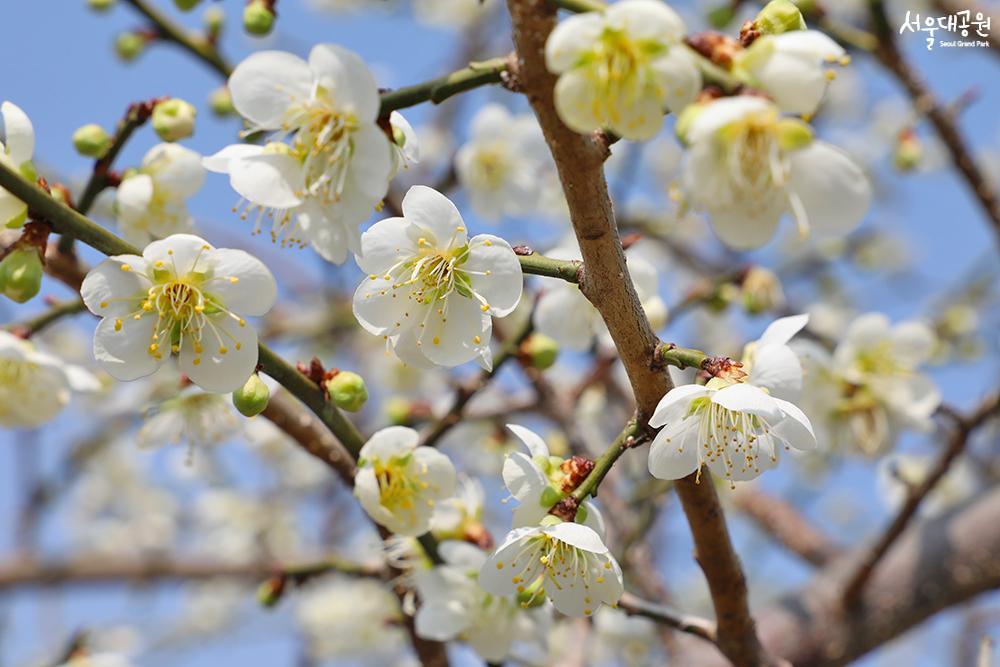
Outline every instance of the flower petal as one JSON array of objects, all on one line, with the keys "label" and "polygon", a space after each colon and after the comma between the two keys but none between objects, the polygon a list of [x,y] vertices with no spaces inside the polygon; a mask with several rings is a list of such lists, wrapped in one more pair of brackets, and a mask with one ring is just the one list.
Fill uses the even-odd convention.
[{"label": "flower petal", "polygon": [[657,428],[684,418],[687,414],[692,400],[711,394],[712,390],[702,385],[690,384],[675,386],[663,396],[658,403],[648,423],[652,427]]},{"label": "flower petal", "polygon": [[545,51],[546,66],[549,71],[557,74],[562,73],[579,64],[581,59],[587,55],[599,38],[605,27],[604,17],[599,12],[588,12],[568,17],[557,24],[546,40]]},{"label": "flower petal", "polygon": [[244,117],[261,129],[280,129],[291,106],[306,101],[311,97],[314,81],[312,70],[304,60],[290,53],[279,51],[263,51],[252,54],[238,64],[229,79],[229,88],[234,107]]},{"label": "flower petal", "polygon": [[0,114],[3,120],[6,150],[11,161],[16,167],[31,160],[34,152],[35,140],[35,135],[32,123],[23,110],[9,101],[5,101],[0,106]]},{"label": "flower petal", "polygon": [[516,424],[507,424],[506,427],[518,438],[524,443],[532,457],[549,457],[549,450],[543,438],[534,432],[527,428]]},{"label": "flower petal", "polygon": [[443,194],[427,186],[416,185],[410,188],[404,198],[401,205],[404,217],[430,237],[427,241],[438,248],[459,247],[468,243],[465,225],[461,215],[456,206]]},{"label": "flower petal", "polygon": [[366,273],[381,276],[393,266],[418,254],[419,249],[415,241],[406,233],[410,224],[405,218],[395,217],[378,221],[361,235],[361,243],[362,255],[356,258],[359,267]]},{"label": "flower petal", "polygon": [[582,550],[598,554],[608,553],[608,549],[599,536],[594,530],[584,525],[571,522],[563,522],[542,529],[545,533],[569,545]]},{"label": "flower petal", "polygon": [[648,456],[648,467],[650,474],[659,479],[670,480],[680,479],[696,471],[699,467],[698,446],[699,419],[695,416],[673,421],[656,435],[650,446]]},{"label": "flower petal", "polygon": [[780,418],[781,414],[775,399],[769,396],[763,389],[747,384],[733,384],[716,391],[712,396],[712,402],[729,410],[759,416],[769,421],[775,421]]},{"label": "flower petal", "polygon": [[587,351],[594,339],[594,322],[598,316],[594,308],[576,285],[553,285],[539,296],[533,316],[534,324],[538,331],[556,340],[561,346],[573,351]]},{"label": "flower petal", "polygon": [[820,141],[814,141],[807,146],[792,152],[788,157],[790,168],[789,196],[794,201],[797,197],[806,220],[799,220],[820,235],[844,235],[858,226],[869,208],[872,192],[870,183],[863,171],[840,149]]},{"label": "flower petal", "polygon": [[135,310],[139,300],[146,292],[150,284],[148,280],[134,271],[125,271],[121,268],[124,263],[132,267],[144,267],[145,263],[142,257],[131,255],[111,256],[89,271],[81,286],[81,295],[86,306],[93,313],[101,317],[122,316]]},{"label": "flower petal", "polygon": [[786,418],[772,426],[771,433],[780,438],[796,449],[806,451],[815,449],[817,444],[816,438],[810,421],[801,409],[793,403],[778,398],[774,398],[779,408]]},{"label": "flower petal", "polygon": [[265,208],[286,209],[293,208],[301,203],[300,193],[304,190],[304,176],[299,162],[291,155],[271,153],[255,154],[231,161],[229,166],[230,182],[234,190],[249,201]]},{"label": "flower petal", "polygon": [[317,44],[311,51],[309,57],[309,65],[319,85],[329,89],[337,107],[354,113],[357,118],[364,121],[374,121],[378,114],[380,103],[377,84],[374,77],[362,58],[354,52],[334,44]]},{"label": "flower petal", "polygon": [[191,197],[199,191],[204,183],[205,169],[202,164],[202,156],[194,151],[175,143],[162,143],[149,150],[143,159],[143,167],[149,170],[153,177],[158,191],[179,199]]},{"label": "flower petal", "polygon": [[224,173],[228,174],[230,170],[230,163],[234,160],[262,154],[265,150],[263,146],[248,144],[234,144],[227,146],[210,156],[206,156],[202,157],[202,165],[206,170],[217,173]]},{"label": "flower petal", "polygon": [[224,248],[212,251],[208,256],[206,263],[212,268],[215,280],[211,281],[210,293],[219,298],[224,306],[238,315],[259,316],[268,312],[275,303],[277,296],[277,285],[272,273],[259,259],[242,250]]},{"label": "flower petal", "polygon": [[807,325],[809,318],[809,314],[800,314],[780,318],[772,322],[765,330],[757,342],[759,346],[770,345],[783,345],[789,342],[793,336],[803,329]]},{"label": "flower petal", "polygon": [[479,356],[483,347],[488,346],[492,330],[492,321],[489,315],[482,312],[478,301],[457,295],[447,298],[446,304],[438,310],[431,310],[426,326],[418,337],[422,353],[431,361],[436,364],[449,367],[460,365]]},{"label": "flower petal", "polygon": [[191,339],[184,340],[179,355],[179,366],[189,379],[207,392],[228,393],[241,388],[255,370],[258,362],[258,343],[256,330],[248,324],[241,326],[226,314],[220,313],[208,318],[219,331],[226,331],[229,335],[220,334],[221,340],[216,339],[209,327],[202,331],[202,353],[196,353]]},{"label": "flower petal", "polygon": [[120,330],[115,330],[116,321],[114,317],[107,317],[101,320],[96,329],[93,346],[94,356],[104,370],[117,379],[123,381],[130,381],[149,375],[155,371],[162,362],[148,352],[157,318],[150,316],[146,316],[137,321],[130,318],[123,318]]},{"label": "flower petal", "polygon": [[395,457],[404,456],[416,448],[419,441],[419,436],[416,431],[408,427],[393,426],[375,431],[359,452],[359,459],[375,459],[388,460]]},{"label": "flower petal", "polygon": [[208,267],[203,262],[208,252],[214,249],[208,242],[197,236],[189,234],[175,234],[164,239],[152,242],[143,250],[143,257],[148,264],[154,264],[158,261],[162,261],[167,267],[173,270],[178,277],[184,276],[196,269],[204,272]]},{"label": "flower petal", "polygon": [[460,268],[465,271],[474,272],[470,277],[473,290],[487,301],[491,314],[497,317],[504,317],[510,314],[519,303],[523,288],[523,275],[519,259],[507,242],[498,237],[482,233],[470,240],[468,259]]}]

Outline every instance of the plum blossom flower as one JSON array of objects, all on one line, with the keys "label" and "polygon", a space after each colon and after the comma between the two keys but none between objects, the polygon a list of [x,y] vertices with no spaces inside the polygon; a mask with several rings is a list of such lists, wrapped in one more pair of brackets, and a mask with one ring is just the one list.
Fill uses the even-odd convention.
[{"label": "plum blossom flower", "polygon": [[[897,512],[904,503],[913,487],[920,485],[927,477],[935,465],[935,458],[926,455],[904,454],[893,454],[879,461],[877,472],[877,484],[879,493],[888,507]],[[918,509],[919,513],[926,518],[936,516],[963,503],[975,495],[980,490],[980,483],[976,471],[966,458],[959,458],[949,468],[947,472],[926,496]]]},{"label": "plum blossom flower", "polygon": [[[600,314],[575,284],[559,281],[554,284],[547,284],[540,296],[533,317],[536,330],[556,340],[561,346],[574,351],[587,351],[597,338],[602,342],[610,342],[610,336]],[[655,330],[662,326],[666,318],[667,308],[658,292],[657,272],[654,266],[631,248],[626,253],[630,276],[644,310]],[[581,255],[575,240],[566,242],[546,253],[549,258],[580,261]]]},{"label": "plum blossom flower", "polygon": [[[502,473],[503,480],[512,497],[518,501],[513,517],[513,527],[533,526],[538,524],[555,504],[575,489],[592,468],[589,462],[576,457],[566,460],[561,457],[551,455],[545,441],[538,435],[525,427],[509,423],[507,427],[527,448],[531,457],[521,452],[513,452],[505,458]],[[580,504],[577,517],[580,522],[589,525],[600,534],[604,533],[603,519],[594,505],[587,500]]]},{"label": "plum blossom flower", "polygon": [[467,192],[472,206],[477,214],[487,219],[495,220],[505,215],[521,215],[531,212],[538,204],[541,193],[540,173],[549,165],[547,149],[539,127],[533,116],[526,114],[512,116],[507,109],[497,104],[489,104],[481,109],[473,119],[469,140],[456,152],[455,165],[458,181]]},{"label": "plum blossom flower", "polygon": [[359,55],[335,45],[321,44],[313,48],[307,62],[289,53],[274,51],[256,52],[238,65],[228,81],[235,108],[248,122],[251,131],[273,132],[271,142],[263,146],[240,144],[229,146],[204,161],[207,170],[230,174],[230,183],[248,204],[241,217],[255,216],[255,233],[267,218],[273,222],[271,237],[277,242],[311,246],[326,260],[340,264],[346,259],[348,251],[360,252],[358,225],[366,219],[384,196],[397,159],[394,146],[377,123],[380,101],[375,79]]},{"label": "plum blossom flower", "polygon": [[714,230],[721,240],[735,249],[757,248],[772,238],[782,215],[792,213],[802,234],[813,231],[821,235],[843,235],[857,226],[868,209],[872,193],[870,183],[860,168],[837,147],[813,139],[811,128],[800,120],[780,117],[778,107],[762,97],[738,96],[719,99],[690,108],[689,123],[681,122],[683,139],[689,146],[683,177],[684,188],[693,206],[707,212]]},{"label": "plum blossom flower", "polygon": [[774,35],[763,35],[757,38],[748,49],[739,53],[733,65],[733,70],[752,86],[767,93],[784,113],[811,115],[817,110],[836,71],[824,67],[833,64],[847,65],[849,59],[842,47],[824,33],[813,30],[796,30]]},{"label": "plum blossom flower", "polygon": [[832,355],[817,345],[802,341],[794,344],[797,353],[804,361],[809,382],[803,387],[803,403],[820,430],[821,440],[834,449],[855,449],[870,456],[881,454],[893,445],[900,429],[926,431],[932,427],[932,416],[941,403],[941,394],[932,380],[917,370],[931,359],[936,345],[936,338],[932,330],[922,322],[910,321],[892,325],[882,313],[868,313],[851,322]]},{"label": "plum blossom flower", "polygon": [[0,425],[10,428],[32,428],[54,419],[68,404],[73,392],[96,391],[100,386],[98,380],[86,370],[37,349],[32,343],[5,331],[0,331]]},{"label": "plum blossom flower", "polygon": [[490,16],[497,4],[496,0],[413,0],[413,7],[414,18],[421,23],[432,26],[459,29],[469,29],[474,23]]},{"label": "plum blossom flower", "polygon": [[643,140],[652,138],[662,126],[664,110],[678,112],[694,100],[701,87],[701,76],[696,64],[683,43],[687,27],[674,10],[660,0],[623,0],[608,6],[603,12],[587,12],[570,17],[559,23],[547,40],[545,52],[547,68],[559,77],[555,89],[555,107],[562,121],[574,131],[585,133],[605,128],[626,139]]},{"label": "plum blossom flower", "polygon": [[475,359],[486,369],[493,365],[489,345],[492,332],[492,316],[503,317],[512,312],[520,300],[523,280],[519,261],[508,243],[495,236],[484,234],[469,239],[460,213],[451,201],[437,191],[424,186],[413,186],[402,201],[403,216],[380,221],[365,232],[362,238],[362,253],[356,260],[368,275],[357,288],[353,302],[354,314],[363,328],[375,335],[383,336],[400,360],[419,367],[432,365],[455,366]]},{"label": "plum blossom flower", "polygon": [[803,382],[803,366],[797,354],[789,345],[789,341],[807,325],[810,315],[800,314],[777,319],[769,325],[759,339],[747,344],[744,349],[741,361],[743,369],[748,375],[746,380],[748,384],[764,388],[773,396],[787,400],[795,400],[801,391]]},{"label": "plum blossom flower", "polygon": [[582,524],[558,521],[555,517],[547,517],[540,526],[515,528],[505,538],[503,542],[481,567],[478,583],[489,593],[504,596],[521,594],[523,606],[529,606],[541,596],[546,596],[561,613],[574,617],[590,616],[601,604],[616,605],[624,590],[621,568],[596,531]]},{"label": "plum blossom flower", "polygon": [[418,447],[419,436],[413,429],[396,426],[377,431],[360,450],[354,492],[362,506],[373,520],[399,535],[418,536],[429,530],[436,503],[453,495],[456,482],[455,469],[447,456],[430,447]]},{"label": "plum blossom flower", "polygon": [[[0,162],[16,170],[29,181],[34,182],[37,177],[32,161],[35,143],[35,135],[33,126],[29,118],[19,107],[8,101],[4,101],[0,106],[0,118],[3,122],[3,141],[0,141]],[[0,186],[0,227],[4,226],[14,228],[19,227],[26,219],[28,206]]]},{"label": "plum blossom flower", "polygon": [[103,368],[118,380],[127,381],[150,375],[172,355],[178,355],[180,368],[196,385],[209,392],[226,393],[241,387],[256,367],[258,356],[256,331],[244,320],[245,315],[257,316],[265,314],[275,302],[277,291],[275,280],[263,263],[242,250],[217,249],[195,235],[177,234],[149,244],[141,255],[111,256],[89,272],[80,290],[88,310],[103,318],[96,328],[93,353]]},{"label": "plum blossom flower", "polygon": [[236,416],[231,402],[228,397],[218,394],[204,392],[189,386],[177,396],[160,403],[157,412],[148,418],[138,432],[136,437],[139,448],[151,448],[187,442],[191,453],[197,447],[207,447],[221,443],[240,433],[241,422]]},{"label": "plum blossom flower", "polygon": [[185,202],[202,187],[205,172],[198,153],[174,143],[161,143],[147,152],[139,169],[127,175],[117,189],[115,203],[119,228],[124,238],[135,245],[144,246],[152,240],[192,230],[193,224]]},{"label": "plum blossom flower", "polygon": [[448,641],[459,639],[468,643],[484,660],[494,663],[503,661],[509,654],[512,642],[530,632],[530,621],[512,596],[498,596],[485,591],[478,583],[479,573],[487,558],[486,553],[466,542],[449,541],[440,544],[440,553],[446,564],[415,572],[415,583],[421,602],[415,618],[415,629],[418,636],[437,641]]}]

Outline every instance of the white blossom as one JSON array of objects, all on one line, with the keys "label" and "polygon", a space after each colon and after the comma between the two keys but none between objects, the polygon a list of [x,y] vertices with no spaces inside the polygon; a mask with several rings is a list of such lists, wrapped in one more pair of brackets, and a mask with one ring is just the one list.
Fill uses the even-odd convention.
[{"label": "white blossom", "polygon": [[687,28],[674,10],[660,0],[623,0],[610,5],[602,12],[588,12],[572,16],[559,23],[547,40],[545,53],[548,70],[559,75],[555,90],[555,106],[560,117],[567,126],[578,132],[585,133],[605,128],[626,139],[641,140],[652,138],[660,129],[664,111],[680,111],[694,100],[701,87],[701,77],[696,64],[683,43]]},{"label": "white blossom", "polygon": [[412,5],[414,17],[418,22],[431,26],[458,29],[469,29],[477,22],[487,18],[492,14],[498,4],[496,0],[413,0]]},{"label": "white blossom", "polygon": [[234,437],[240,433],[241,421],[236,415],[229,397],[219,394],[207,393],[189,386],[177,396],[161,403],[154,414],[150,416],[139,430],[136,437],[139,448],[151,448],[187,442],[190,449],[215,445]]},{"label": "white blossom", "polygon": [[787,213],[792,213],[802,234],[812,231],[822,235],[844,235],[858,225],[868,209],[872,193],[868,179],[858,166],[836,147],[813,139],[812,130],[798,119],[781,118],[777,106],[762,97],[739,96],[719,99],[691,109],[692,116],[683,138],[689,147],[683,178],[684,188],[692,205],[708,213],[715,232],[727,245],[737,249],[760,247],[774,236],[780,218]]},{"label": "white blossom", "polygon": [[241,387],[257,366],[257,332],[244,320],[244,315],[262,316],[272,307],[278,293],[273,276],[260,261],[241,250],[215,248],[197,236],[180,234],[147,245],[142,256],[126,255],[111,256],[89,272],[80,290],[88,310],[103,318],[96,328],[93,354],[104,369],[118,380],[129,381],[151,374],[173,354],[178,355],[181,372],[206,391],[225,393]]},{"label": "white blossom", "polygon": [[30,342],[0,329],[0,425],[10,428],[34,428],[53,419],[68,405],[73,392],[90,392],[101,388],[98,380],[86,370],[39,350]]},{"label": "white blossom", "polygon": [[[254,131],[273,132],[272,141],[264,146],[240,144],[230,146],[203,161],[208,170],[229,174],[232,187],[249,203],[242,217],[254,216],[256,233],[267,218],[274,224],[270,235],[277,242],[311,246],[326,260],[340,264],[350,251],[360,253],[358,225],[366,219],[384,196],[397,159],[395,145],[377,125],[380,101],[376,81],[359,55],[335,45],[321,44],[313,48],[307,62],[289,53],[274,51],[256,52],[238,65],[229,80],[234,106]],[[411,152],[416,146],[411,136],[408,142]]]},{"label": "white blossom", "polygon": [[[19,107],[8,101],[4,101],[0,106],[0,117],[3,123],[3,141],[0,141],[0,162],[17,171],[29,181],[34,182],[37,177],[32,161],[35,143],[35,135],[33,126],[29,118]],[[26,219],[28,206],[0,186],[0,227],[19,227]]]},{"label": "white blossom", "polygon": [[519,594],[528,599],[521,603],[527,607],[543,596],[547,596],[557,610],[566,615],[576,617],[590,616],[601,604],[616,605],[624,590],[621,568],[596,531],[581,524],[565,522],[549,517],[540,526],[515,528],[505,538],[503,542],[482,566],[479,577],[480,584],[487,592],[503,596]]},{"label": "white blossom", "polygon": [[490,104],[483,107],[472,120],[470,137],[455,155],[455,168],[458,180],[469,196],[471,205],[477,214],[485,219],[494,220],[506,215],[524,215],[537,208],[541,191],[541,174],[546,166],[551,166],[547,149],[538,124],[533,115],[525,114],[514,116],[505,108],[497,104]]},{"label": "white blossom", "polygon": [[417,536],[429,531],[435,504],[453,495],[456,482],[455,470],[447,456],[430,447],[418,447],[419,435],[412,429],[397,426],[383,429],[374,433],[360,451],[354,491],[362,506],[372,519],[398,535]]},{"label": "white blossom", "polygon": [[495,236],[484,234],[469,239],[461,216],[454,204],[443,195],[429,187],[413,186],[402,201],[403,217],[390,218],[376,223],[362,237],[362,255],[357,257],[358,264],[368,275],[356,290],[353,302],[354,313],[362,327],[374,335],[382,336],[403,362],[424,367],[431,365],[454,366],[476,359],[486,369],[493,365],[489,345],[492,332],[492,316],[503,317],[513,311],[520,299],[523,283],[520,264],[509,243]]},{"label": "white blossom", "polygon": [[[879,461],[877,469],[877,484],[879,493],[887,506],[894,511],[898,511],[906,500],[911,489],[924,482],[936,462],[936,457],[910,454],[893,454]],[[959,458],[950,466],[948,470],[925,497],[918,510],[923,517],[933,517],[960,505],[974,496],[981,489],[975,470],[966,458]]]},{"label": "white blossom", "polygon": [[106,653],[95,653],[91,654],[85,653],[75,654],[66,661],[56,667],[132,667],[132,662],[126,657],[118,653],[104,652]]},{"label": "white blossom", "polygon": [[193,224],[185,202],[201,188],[204,180],[204,168],[199,154],[175,143],[162,143],[147,151],[138,170],[128,173],[117,189],[115,204],[119,229],[123,237],[132,244],[144,246],[153,240],[192,230]]},{"label": "white blossom", "polygon": [[485,591],[478,583],[479,573],[487,559],[487,555],[469,543],[450,541],[441,543],[440,552],[445,564],[415,572],[415,581],[421,604],[415,617],[415,629],[418,636],[437,641],[449,641],[457,639],[467,642],[484,660],[495,663],[503,661],[510,652],[511,644],[530,630],[530,622],[512,595],[498,596]]}]

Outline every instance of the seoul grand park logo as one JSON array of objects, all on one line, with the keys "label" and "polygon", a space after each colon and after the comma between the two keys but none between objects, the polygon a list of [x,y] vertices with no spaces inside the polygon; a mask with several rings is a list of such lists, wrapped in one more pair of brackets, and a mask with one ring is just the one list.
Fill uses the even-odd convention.
[{"label": "seoul grand park logo", "polygon": [[[928,51],[933,50],[936,45],[942,48],[980,48],[989,47],[989,41],[992,17],[980,11],[965,10],[944,16],[922,16],[918,13],[908,10],[899,31],[900,35],[907,32],[916,33],[923,33]],[[948,33],[947,38],[940,38],[935,35],[940,29]]]}]

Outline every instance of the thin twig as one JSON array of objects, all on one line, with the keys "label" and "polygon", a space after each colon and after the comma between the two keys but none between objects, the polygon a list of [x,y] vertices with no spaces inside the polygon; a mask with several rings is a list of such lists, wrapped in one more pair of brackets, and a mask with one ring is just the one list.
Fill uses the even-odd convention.
[{"label": "thin twig", "polygon": [[754,487],[744,485],[740,487],[732,495],[734,506],[777,542],[788,550],[816,567],[822,567],[843,554],[843,550],[820,531],[791,504]]},{"label": "thin twig", "polygon": [[187,51],[223,77],[228,78],[232,72],[232,67],[222,56],[214,44],[204,37],[190,34],[183,26],[178,25],[158,10],[146,0],[125,0],[126,3],[132,6],[150,22],[158,37],[174,44]]},{"label": "thin twig", "polygon": [[698,637],[712,643],[716,643],[716,628],[714,623],[706,619],[677,612],[665,606],[644,600],[626,591],[619,602],[619,607],[630,615],[642,616],[675,629]]}]

